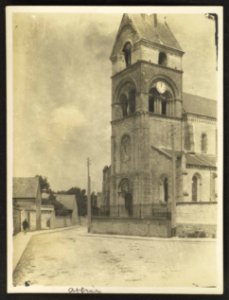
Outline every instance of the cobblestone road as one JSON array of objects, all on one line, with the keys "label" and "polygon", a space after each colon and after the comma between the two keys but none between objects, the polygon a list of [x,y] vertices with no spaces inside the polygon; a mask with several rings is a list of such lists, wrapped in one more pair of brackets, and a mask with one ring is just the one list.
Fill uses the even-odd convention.
[{"label": "cobblestone road", "polygon": [[216,285],[216,254],[214,241],[197,242],[193,241],[182,241],[151,239],[132,239],[118,238],[112,236],[108,238],[96,235],[92,236],[87,236],[85,228],[80,227],[63,231],[43,234],[32,237],[20,261],[15,270],[13,277],[14,286],[22,285],[29,280],[31,285],[60,286],[104,286],[167,287],[182,286],[191,287],[195,286],[204,287],[211,287]]}]

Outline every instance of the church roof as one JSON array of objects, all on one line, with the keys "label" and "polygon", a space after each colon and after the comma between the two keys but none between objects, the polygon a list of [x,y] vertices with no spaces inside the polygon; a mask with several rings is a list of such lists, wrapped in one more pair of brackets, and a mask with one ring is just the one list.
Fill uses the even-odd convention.
[{"label": "church roof", "polygon": [[183,93],[183,105],[184,113],[189,113],[199,115],[216,118],[217,117],[217,113],[216,106],[217,102],[214,100],[198,96],[187,93]]},{"label": "church roof", "polygon": [[[155,43],[162,45],[182,51],[182,49],[166,22],[163,23],[159,21],[156,15],[138,14],[128,14],[129,17],[132,21],[140,37]],[[156,23],[155,25],[155,20],[154,20],[155,16],[157,18]]]},{"label": "church roof", "polygon": [[195,154],[186,153],[186,164],[188,165],[204,167],[216,167],[216,157],[209,156],[201,154],[199,154],[193,153]]},{"label": "church roof", "polygon": [[[201,167],[205,167],[216,168],[216,157],[203,154],[193,153],[185,153],[186,163],[187,165],[192,166]],[[164,155],[170,159],[172,159],[172,157],[173,153],[171,149],[167,149],[162,147],[158,148],[159,147],[152,146],[152,148],[156,150],[160,153]],[[181,157],[182,153],[181,151],[175,151],[176,157],[179,158]]]},{"label": "church roof", "polygon": [[13,178],[13,198],[36,198],[37,196],[38,189],[39,185],[39,178],[37,177],[15,177],[17,178]]}]

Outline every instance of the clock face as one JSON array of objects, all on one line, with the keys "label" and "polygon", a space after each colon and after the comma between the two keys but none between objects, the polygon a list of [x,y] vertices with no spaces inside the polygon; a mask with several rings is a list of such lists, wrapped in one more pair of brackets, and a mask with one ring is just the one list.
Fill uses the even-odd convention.
[{"label": "clock face", "polygon": [[167,88],[165,82],[161,81],[158,81],[156,84],[156,88],[159,93],[162,94],[166,91]]}]

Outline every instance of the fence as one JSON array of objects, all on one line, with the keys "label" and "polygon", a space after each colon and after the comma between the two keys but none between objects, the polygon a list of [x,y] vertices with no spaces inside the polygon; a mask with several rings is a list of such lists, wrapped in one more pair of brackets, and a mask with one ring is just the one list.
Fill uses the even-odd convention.
[{"label": "fence", "polygon": [[104,206],[101,207],[92,213],[92,217],[117,217],[124,218],[122,217],[131,218],[139,218],[166,219],[170,219],[171,217],[171,207],[170,203],[153,203],[149,204],[137,204],[129,206],[121,205],[112,205],[108,207]]}]

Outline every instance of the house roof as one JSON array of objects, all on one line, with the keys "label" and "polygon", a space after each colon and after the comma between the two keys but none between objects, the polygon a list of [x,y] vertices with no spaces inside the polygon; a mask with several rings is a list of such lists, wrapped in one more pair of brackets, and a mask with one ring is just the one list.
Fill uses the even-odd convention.
[{"label": "house roof", "polygon": [[166,22],[163,23],[159,21],[157,17],[157,23],[155,27],[154,19],[156,15],[150,14],[152,15],[142,14],[128,14],[128,16],[133,23],[140,37],[155,43],[162,45],[182,51],[182,49]]},{"label": "house roof", "polygon": [[39,178],[37,177],[15,177],[17,178],[13,178],[13,198],[36,198],[37,196],[38,189],[39,185]]},{"label": "house roof", "polygon": [[211,167],[215,168],[216,166],[216,157],[200,154],[192,154],[188,153],[184,156],[186,156],[186,164],[188,165],[204,167]]},{"label": "house roof", "polygon": [[217,109],[216,104],[218,103],[214,100],[198,96],[187,93],[183,93],[183,105],[184,113],[189,113],[199,115],[216,118],[217,116]]},{"label": "house roof", "polygon": [[75,201],[76,203],[75,195],[58,194],[55,194],[56,198],[57,201],[61,203],[64,207],[65,208],[69,210],[73,210],[74,209]]}]

